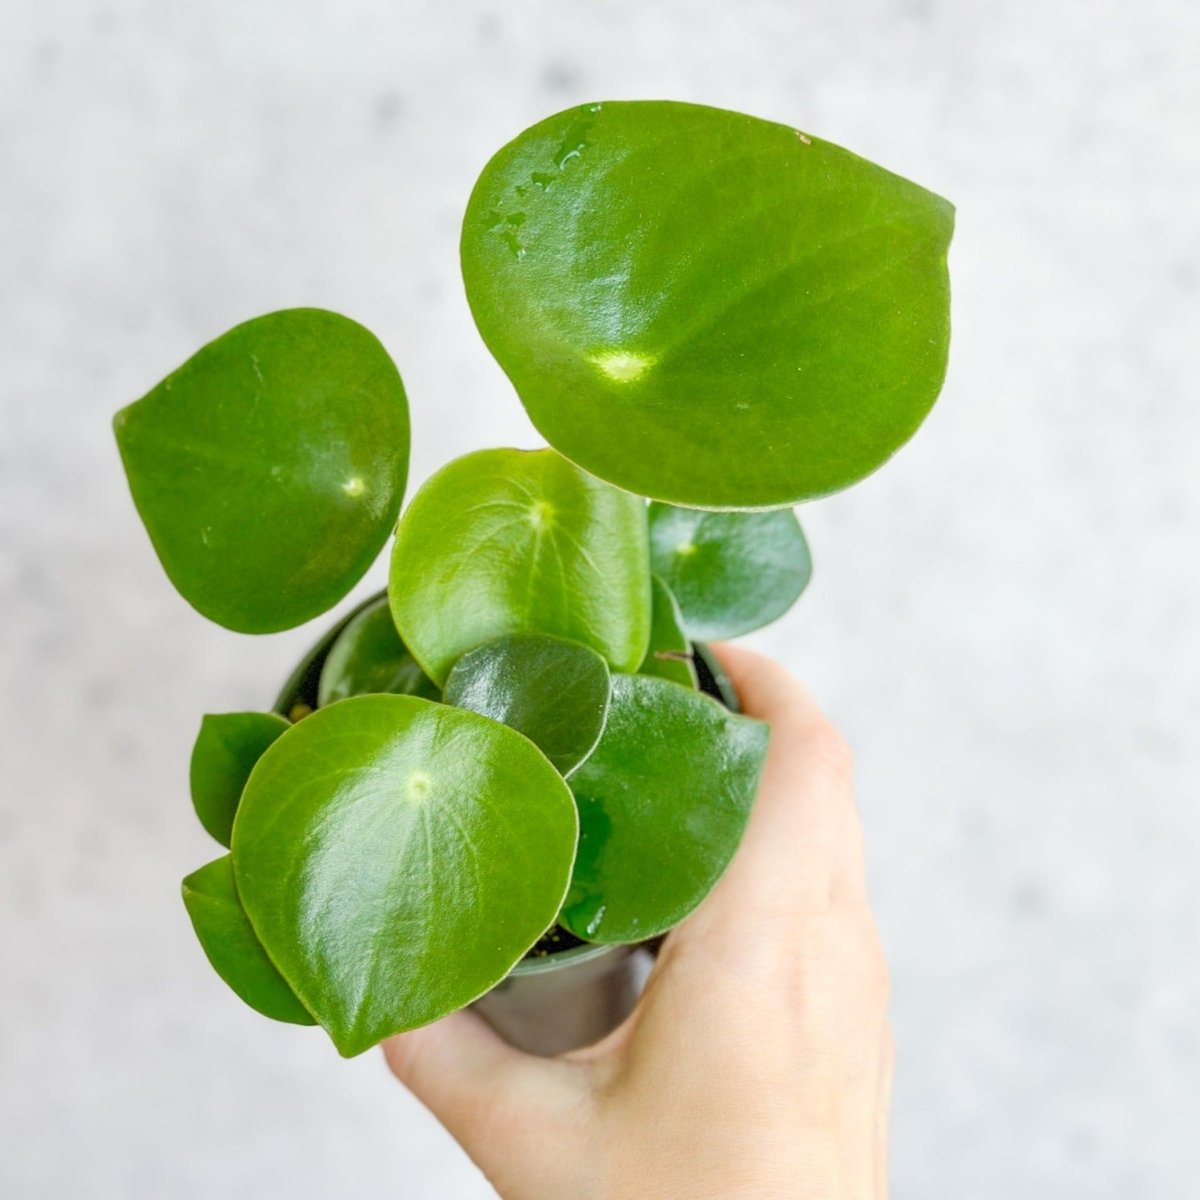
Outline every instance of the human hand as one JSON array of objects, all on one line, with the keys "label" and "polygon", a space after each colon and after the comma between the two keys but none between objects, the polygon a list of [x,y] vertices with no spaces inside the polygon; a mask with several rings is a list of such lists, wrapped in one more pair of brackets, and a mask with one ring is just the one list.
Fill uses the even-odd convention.
[{"label": "human hand", "polygon": [[771,722],[772,734],[760,792],[742,843],[722,881],[694,914],[667,937],[638,1006],[625,1023],[597,1045],[547,1060],[512,1049],[469,1010],[389,1040],[383,1046],[392,1071],[434,1112],[507,1200],[786,1200],[882,1200],[886,1195],[886,1126],[892,1062],[886,968],[866,896],[860,827],[853,803],[849,755],[844,742],[800,686],[778,665],[749,651],[725,647],[719,652],[748,713]]}]

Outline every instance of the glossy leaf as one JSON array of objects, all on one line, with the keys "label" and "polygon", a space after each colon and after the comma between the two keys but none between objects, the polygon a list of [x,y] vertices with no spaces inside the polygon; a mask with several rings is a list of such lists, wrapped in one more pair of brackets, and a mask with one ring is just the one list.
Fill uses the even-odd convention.
[{"label": "glossy leaf", "polygon": [[599,652],[615,669],[636,670],[648,646],[650,619],[648,540],[643,502],[582,472],[550,449],[531,452],[501,449],[477,452],[451,462],[424,485],[400,520],[392,559],[389,592],[394,620],[403,640],[431,678],[443,684],[452,665],[464,652],[506,633],[540,633],[577,641]]},{"label": "glossy leaf", "polygon": [[255,764],[269,746],[290,727],[289,722],[276,714],[255,712],[204,715],[192,752],[190,764],[190,788],[194,809],[205,830],[223,846],[229,848],[233,822],[244,787]]},{"label": "glossy leaf", "polygon": [[764,723],[731,713],[707,696],[654,677],[614,675],[608,721],[598,747],[570,780],[580,813],[580,839],[572,882],[559,922],[578,936],[594,942],[632,942],[653,936],[675,926],[700,903],[723,873],[739,842],[753,802],[766,751],[768,729]]},{"label": "glossy leaf", "polygon": [[609,702],[610,676],[604,660],[594,651],[578,643],[541,635],[518,634],[501,637],[474,649],[458,660],[447,679],[444,701],[506,724],[533,741],[564,776],[574,770],[592,752],[603,730]]},{"label": "glossy leaf", "polygon": [[140,400],[118,413],[113,424],[134,500],[166,573],[187,601],[207,617],[238,632],[261,633],[293,627],[327,610],[347,593],[373,561],[393,528],[407,476],[409,424],[405,391],[395,366],[374,336],[351,320],[320,309],[294,309],[270,314],[237,326],[205,347]]},{"label": "glossy leaf", "polygon": [[701,508],[778,508],[845,487],[877,468],[912,435],[938,396],[950,342],[947,256],[954,211],[945,200],[846,151],[787,126],[727,111],[672,102],[616,102],[574,108],[532,126],[494,156],[477,182],[465,216],[461,250],[466,291],[479,329],[546,441],[589,472],[642,495]]},{"label": "glossy leaf", "polygon": [[652,628],[649,648],[638,673],[660,677],[694,689],[697,685],[692,659],[691,646],[682,624],[682,617],[676,598],[658,574],[652,576]]},{"label": "glossy leaf", "polygon": [[813,570],[808,546],[795,514],[787,510],[761,513],[705,512],[656,503],[649,508],[652,567],[666,582],[678,601],[685,629],[691,638],[709,640],[727,638],[751,632],[773,621],[789,609],[808,584]]},{"label": "glossy leaf", "polygon": [[397,634],[386,597],[382,597],[351,620],[332,646],[322,669],[318,691],[318,704],[322,706],[356,695],[370,693],[387,693],[417,695],[430,699],[440,699],[439,689],[424,673]]},{"label": "glossy leaf", "polygon": [[424,1024],[470,1002],[501,980],[552,922],[564,896],[576,845],[577,819],[569,790],[556,770],[526,738],[477,714],[411,696],[371,695],[351,698],[317,711],[296,725],[264,755],[245,790],[234,832],[233,855],[239,893],[258,936],[292,988],[346,1056],[357,1054],[394,1032]]},{"label": "glossy leaf", "polygon": [[185,878],[182,887],[183,899],[199,941],[214,970],[243,1001],[262,1014],[279,1021],[308,1025],[316,1023],[294,994],[263,949],[243,909],[236,889],[231,857],[226,854]]}]

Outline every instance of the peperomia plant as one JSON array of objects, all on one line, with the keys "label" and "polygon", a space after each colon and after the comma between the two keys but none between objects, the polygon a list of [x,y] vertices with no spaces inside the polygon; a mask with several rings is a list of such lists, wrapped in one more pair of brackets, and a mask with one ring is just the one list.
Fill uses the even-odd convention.
[{"label": "peperomia plant", "polygon": [[410,447],[407,399],[399,374],[377,339],[350,319],[310,308],[278,312],[235,326],[116,417],[116,434],[135,503],[170,580],[201,614],[245,634],[289,629],[326,611],[348,594],[395,530],[387,591],[346,616],[299,666],[272,710],[206,716],[191,757],[191,797],[204,828],[230,851],[185,879],[183,896],[200,942],[217,972],[248,1004],[276,1020],[321,1024],[345,1056],[473,1002],[528,957],[580,943],[638,943],[671,929],[702,901],[734,854],[754,797],[769,732],[737,709],[704,642],[748,633],[783,614],[807,586],[812,564],[792,505],[845,487],[874,470],[913,433],[937,397],[947,357],[949,204],[912,183],[795,129],[719,110],[660,101],[575,108],[529,128],[488,163],[468,203],[460,248],[468,298],[480,331],[550,448],[482,450],[447,464],[400,513]]}]

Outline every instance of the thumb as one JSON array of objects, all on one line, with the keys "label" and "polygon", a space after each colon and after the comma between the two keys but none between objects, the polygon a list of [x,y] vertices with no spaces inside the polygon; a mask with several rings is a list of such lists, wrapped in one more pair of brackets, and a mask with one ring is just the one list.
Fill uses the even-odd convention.
[{"label": "thumb", "polygon": [[540,1059],[510,1047],[477,1014],[463,1010],[424,1027],[392,1037],[382,1044],[390,1070],[440,1121],[490,1179],[504,1172],[504,1164],[523,1161],[527,1168],[540,1158],[545,1145],[562,1145],[553,1135],[557,1129],[572,1137],[583,1124],[588,1091],[585,1067],[569,1061]]}]

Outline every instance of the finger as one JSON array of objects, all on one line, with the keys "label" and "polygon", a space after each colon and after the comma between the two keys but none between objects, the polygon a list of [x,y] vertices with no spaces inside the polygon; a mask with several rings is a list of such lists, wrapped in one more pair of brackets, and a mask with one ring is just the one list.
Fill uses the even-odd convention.
[{"label": "finger", "polygon": [[722,645],[715,649],[735,685],[747,713],[770,723],[771,737],[756,804],[739,850],[718,892],[762,904],[764,893],[774,897],[772,908],[821,912],[840,900],[865,900],[865,882],[860,824],[853,799],[852,764],[848,746],[805,689],[780,666],[757,653]]},{"label": "finger", "polygon": [[744,711],[751,715],[770,720],[787,718],[802,724],[823,722],[825,718],[814,698],[785,668],[770,658],[745,648],[717,642],[712,648],[732,681]]},{"label": "finger", "polygon": [[382,1044],[386,1060],[393,1073],[434,1114],[486,1173],[494,1162],[518,1153],[528,1156],[537,1152],[532,1140],[559,1124],[560,1115],[578,1106],[580,1089],[571,1064],[535,1058],[509,1046],[476,1014],[463,1010],[425,1027],[392,1037]]}]

